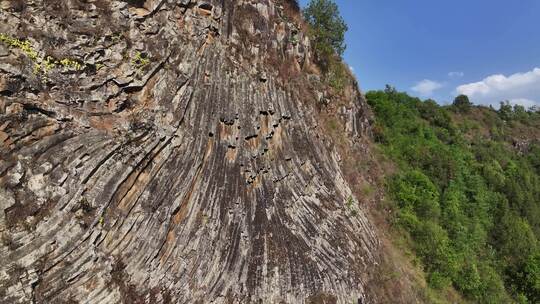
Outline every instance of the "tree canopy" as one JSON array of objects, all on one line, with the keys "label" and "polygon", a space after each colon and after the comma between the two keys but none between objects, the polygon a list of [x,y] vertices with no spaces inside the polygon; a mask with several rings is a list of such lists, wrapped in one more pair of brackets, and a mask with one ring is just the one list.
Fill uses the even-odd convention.
[{"label": "tree canopy", "polygon": [[304,18],[310,25],[315,49],[320,60],[326,62],[335,54],[341,56],[346,48],[345,39],[345,34],[348,28],[345,22],[341,16],[337,4],[332,0],[311,0],[310,2],[304,11]]},{"label": "tree canopy", "polygon": [[462,95],[464,94],[457,96],[454,100],[453,105],[458,111],[463,112],[468,112],[472,106],[472,104],[469,99],[467,95]]}]

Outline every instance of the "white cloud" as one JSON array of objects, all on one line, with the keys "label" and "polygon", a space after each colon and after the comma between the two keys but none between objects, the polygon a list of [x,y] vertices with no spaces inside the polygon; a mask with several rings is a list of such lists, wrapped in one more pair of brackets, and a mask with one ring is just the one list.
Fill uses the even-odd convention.
[{"label": "white cloud", "polygon": [[443,84],[442,84],[438,82],[426,79],[424,79],[416,84],[415,86],[411,88],[411,90],[418,93],[423,96],[430,96],[434,93],[433,92],[443,87]]},{"label": "white cloud", "polygon": [[500,74],[492,75],[487,77],[481,81],[467,84],[460,85],[456,89],[456,93],[468,95],[473,102],[483,104],[499,105],[499,101],[508,100],[512,103],[527,106],[540,105],[540,68],[535,68],[531,71],[522,73],[518,73],[508,76]]},{"label": "white cloud", "polygon": [[448,74],[448,78],[449,77],[454,79],[461,78],[464,76],[464,72],[449,72]]},{"label": "white cloud", "polygon": [[526,108],[534,107],[532,106],[538,105],[538,103],[532,100],[524,98],[519,98],[517,99],[512,99],[508,101],[512,104],[522,105]]}]

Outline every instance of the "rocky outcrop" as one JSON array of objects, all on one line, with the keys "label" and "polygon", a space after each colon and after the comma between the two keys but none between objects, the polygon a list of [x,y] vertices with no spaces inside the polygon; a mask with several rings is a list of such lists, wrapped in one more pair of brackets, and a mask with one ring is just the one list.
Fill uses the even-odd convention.
[{"label": "rocky outcrop", "polygon": [[[308,75],[312,57],[310,47],[290,3],[269,0],[249,1],[140,0],[122,1],[42,0],[38,1],[2,1],[0,57],[0,234],[0,300],[4,303],[368,303],[373,301],[366,287],[377,261],[378,238],[343,176],[339,162],[340,157],[317,121],[318,90],[325,92],[317,77]],[[340,110],[349,137],[360,137],[368,131],[365,105],[357,92]]]}]

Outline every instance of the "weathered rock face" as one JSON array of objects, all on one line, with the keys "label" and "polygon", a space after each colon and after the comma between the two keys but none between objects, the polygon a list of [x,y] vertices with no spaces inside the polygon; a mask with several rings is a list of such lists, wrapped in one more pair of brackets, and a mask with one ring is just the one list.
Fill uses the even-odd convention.
[{"label": "weathered rock face", "polygon": [[[321,85],[305,72],[312,58],[308,40],[290,18],[288,3],[267,0],[251,1],[215,0],[211,1],[175,0],[119,1],[45,0],[37,1],[2,1],[0,32],[0,139],[0,230],[3,239],[0,248],[0,299],[6,303],[343,303],[371,301],[366,285],[376,261],[377,237],[343,177],[338,156],[318,125],[315,104],[318,95],[307,88]],[[342,111],[351,138],[367,131],[361,98],[357,94]]]}]

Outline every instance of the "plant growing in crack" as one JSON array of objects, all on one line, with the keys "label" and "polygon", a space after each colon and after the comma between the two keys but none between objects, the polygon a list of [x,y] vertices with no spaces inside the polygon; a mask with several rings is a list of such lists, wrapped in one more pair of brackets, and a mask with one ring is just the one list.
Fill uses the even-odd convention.
[{"label": "plant growing in crack", "polygon": [[347,199],[346,204],[347,208],[350,210],[351,214],[351,215],[355,216],[358,215],[358,211],[354,206],[354,202],[355,202],[353,197],[351,196],[350,195]]},{"label": "plant growing in crack", "polygon": [[50,56],[46,56],[42,63],[43,70],[46,75],[48,72],[56,67],[56,63],[54,59]]},{"label": "plant growing in crack", "polygon": [[33,61],[36,61],[39,57],[38,53],[32,46],[29,40],[21,40],[10,36],[3,33],[0,33],[0,42],[2,42],[10,47],[19,49],[27,56]]},{"label": "plant growing in crack", "polygon": [[150,63],[150,59],[148,58],[146,54],[142,53],[139,51],[137,51],[131,61],[132,65],[134,66],[140,71],[146,66]]},{"label": "plant growing in crack", "polygon": [[118,42],[122,39],[122,35],[119,31],[119,33],[115,33],[111,36],[111,40],[113,43],[117,43]]},{"label": "plant growing in crack", "polygon": [[82,71],[87,64],[82,64],[75,60],[68,58],[56,59],[51,56],[45,56],[43,57],[39,55],[38,51],[34,48],[29,40],[23,40],[16,38],[10,36],[0,32],[0,42],[4,43],[9,47],[16,49],[18,49],[28,57],[34,64],[33,71],[35,75],[42,74],[47,75],[50,71],[54,69],[58,66],[63,66],[64,70],[68,69],[72,69],[78,71]]},{"label": "plant growing in crack", "polygon": [[64,67],[66,69],[73,69],[77,71],[79,71],[83,69],[83,65],[76,61],[68,58],[65,58],[59,61],[60,65]]}]

